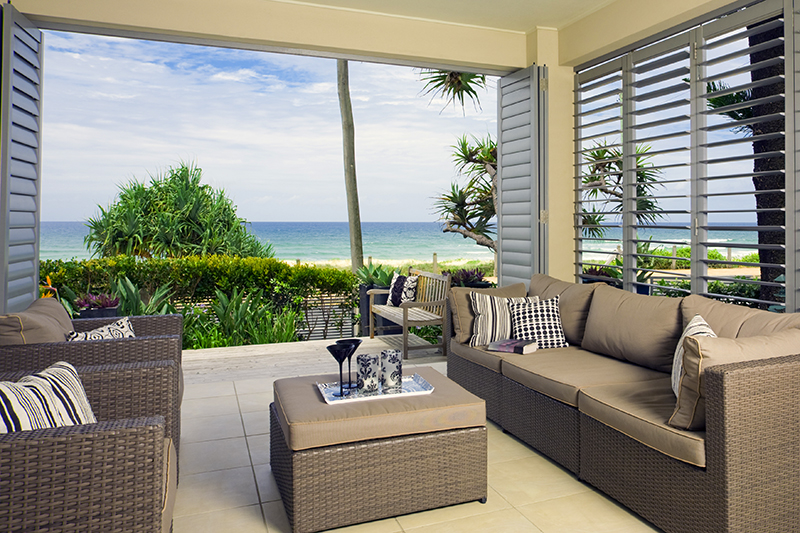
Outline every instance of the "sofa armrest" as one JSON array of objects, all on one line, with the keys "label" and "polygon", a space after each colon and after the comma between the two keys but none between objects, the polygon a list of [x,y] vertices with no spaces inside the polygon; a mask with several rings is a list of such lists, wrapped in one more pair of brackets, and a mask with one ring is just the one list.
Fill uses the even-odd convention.
[{"label": "sofa armrest", "polygon": [[19,370],[41,370],[58,361],[66,361],[75,366],[84,366],[148,361],[173,360],[179,365],[181,364],[181,337],[174,335],[164,336],[82,341],[0,346],[0,372],[13,372]]},{"label": "sofa armrest", "polygon": [[7,531],[60,531],[149,532],[161,531],[163,486],[164,420],[160,417],[100,422],[95,424],[19,432],[0,435],[0,523]]},{"label": "sofa armrest", "polygon": [[[133,329],[137,336],[151,336],[174,335],[181,336],[183,331],[183,316],[180,314],[172,314],[168,315],[155,315],[133,316],[128,317]],[[84,332],[106,325],[115,321],[123,317],[107,317],[103,318],[79,319],[71,320],[75,331]]]},{"label": "sofa armrest", "polygon": [[787,531],[797,526],[797,518],[800,514],[800,499],[796,498],[800,475],[800,411],[797,406],[800,389],[800,354],[782,357],[715,366],[705,369],[706,405],[706,451],[708,473],[719,477],[718,490],[725,494],[728,501],[721,530],[731,530],[730,526],[735,524],[738,531]]}]

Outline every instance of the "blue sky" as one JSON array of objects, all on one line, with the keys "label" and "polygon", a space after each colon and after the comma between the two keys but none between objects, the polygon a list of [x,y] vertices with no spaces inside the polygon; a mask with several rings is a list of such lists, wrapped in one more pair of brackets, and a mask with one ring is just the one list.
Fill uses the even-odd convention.
[{"label": "blue sky", "polygon": [[[84,220],[114,200],[119,185],[133,179],[143,180],[183,161],[192,161],[202,168],[206,182],[225,189],[239,207],[239,215],[251,221],[343,221],[347,219],[342,165],[341,130],[334,60],[53,32],[45,33],[42,220],[49,221]],[[457,177],[449,153],[457,137],[466,133],[481,136],[496,133],[496,96],[494,79],[481,97],[482,110],[449,108],[440,113],[445,102],[420,95],[419,71],[406,67],[350,62],[350,82],[356,128],[356,158],[362,221],[435,221],[431,199]]]}]

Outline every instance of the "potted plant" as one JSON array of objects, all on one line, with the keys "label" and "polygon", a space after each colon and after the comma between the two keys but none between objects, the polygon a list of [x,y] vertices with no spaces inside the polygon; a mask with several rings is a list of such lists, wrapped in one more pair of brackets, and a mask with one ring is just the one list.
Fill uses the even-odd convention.
[{"label": "potted plant", "polygon": [[478,288],[489,288],[493,286],[491,282],[484,280],[484,273],[477,269],[459,269],[451,272],[451,286]]},{"label": "potted plant", "polygon": [[[362,267],[355,273],[360,282],[359,289],[359,309],[362,335],[369,335],[369,296],[366,292],[371,289],[388,289],[391,283],[392,278],[396,270],[390,267],[378,264],[373,266],[371,263]],[[375,323],[376,327],[382,327],[391,326],[394,324],[381,317],[375,317]],[[402,327],[398,326],[395,328],[380,330],[380,334],[385,335],[402,333]],[[388,300],[388,294],[379,294],[374,296],[374,302],[377,304],[385,304]]]},{"label": "potted plant", "polygon": [[83,318],[113,317],[117,316],[117,311],[119,303],[119,298],[111,294],[103,293],[95,295],[89,293],[84,296],[76,300],[75,304],[80,309],[78,317]]}]

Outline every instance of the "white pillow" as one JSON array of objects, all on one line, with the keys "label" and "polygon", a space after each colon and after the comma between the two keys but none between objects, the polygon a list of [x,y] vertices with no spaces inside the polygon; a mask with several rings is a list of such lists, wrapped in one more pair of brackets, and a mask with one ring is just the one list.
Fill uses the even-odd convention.
[{"label": "white pillow", "polygon": [[475,318],[473,324],[473,333],[468,344],[474,347],[487,345],[492,342],[512,338],[512,322],[508,303],[531,303],[540,301],[538,296],[513,298],[499,297],[484,293],[470,292],[469,296]]},{"label": "white pillow", "polygon": [[69,341],[99,340],[106,339],[135,338],[135,334],[127,316],[113,323],[86,332],[70,332],[67,339]]},{"label": "white pillow", "polygon": [[57,362],[40,373],[21,378],[17,383],[0,382],[0,433],[95,423],[96,419],[90,406],[80,379],[74,367],[66,362]]},{"label": "white pillow", "polygon": [[561,321],[559,307],[559,296],[533,303],[509,303],[512,322],[512,338],[528,340],[536,340],[540,349],[557,348],[569,346],[566,340]]},{"label": "white pillow", "polygon": [[700,314],[696,314],[689,322],[683,332],[678,342],[674,355],[671,376],[671,382],[672,390],[677,398],[680,389],[680,381],[683,365],[684,345],[683,347],[684,339],[688,336],[699,336],[717,337],[717,336]]}]

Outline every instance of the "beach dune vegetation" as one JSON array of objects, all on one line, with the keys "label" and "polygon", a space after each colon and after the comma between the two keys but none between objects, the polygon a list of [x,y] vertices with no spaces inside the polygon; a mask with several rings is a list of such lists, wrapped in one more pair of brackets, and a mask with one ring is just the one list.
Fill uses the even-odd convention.
[{"label": "beach dune vegetation", "polygon": [[99,214],[86,220],[89,232],[84,241],[94,257],[110,257],[122,255],[144,258],[167,258],[221,254],[245,257],[272,257],[274,253],[270,244],[261,242],[248,229],[245,220],[237,216],[236,207],[224,191],[202,183],[202,170],[193,164],[183,163],[176,167],[170,167],[165,173],[150,177],[149,185],[133,179],[121,186],[115,202],[106,208],[99,206]]}]

